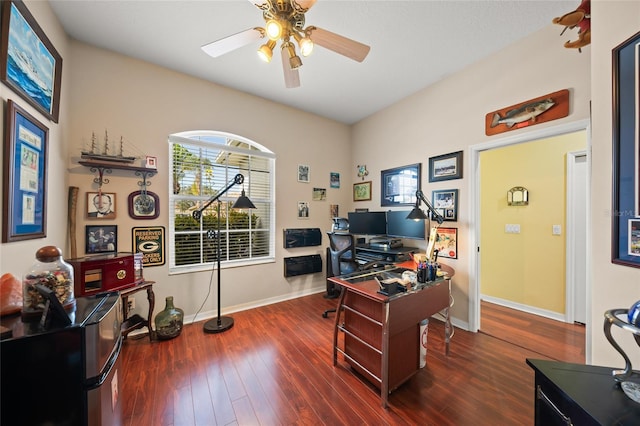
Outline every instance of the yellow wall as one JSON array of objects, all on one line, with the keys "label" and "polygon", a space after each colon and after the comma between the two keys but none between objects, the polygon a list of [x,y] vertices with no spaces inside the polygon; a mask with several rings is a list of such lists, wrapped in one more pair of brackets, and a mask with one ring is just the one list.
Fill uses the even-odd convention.
[{"label": "yellow wall", "polygon": [[[485,151],[480,154],[480,233],[481,295],[564,314],[565,302],[566,159],[566,152],[586,149],[586,131],[581,131],[556,137]],[[523,186],[529,190],[529,206],[507,206],[507,191],[514,186]],[[505,233],[505,224],[520,224],[520,234]],[[552,235],[552,225],[561,225],[561,236]]]}]

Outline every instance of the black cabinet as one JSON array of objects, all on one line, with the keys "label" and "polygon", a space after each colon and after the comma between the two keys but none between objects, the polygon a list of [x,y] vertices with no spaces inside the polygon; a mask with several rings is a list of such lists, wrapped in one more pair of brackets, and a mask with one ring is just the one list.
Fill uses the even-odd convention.
[{"label": "black cabinet", "polygon": [[640,425],[640,405],[626,396],[612,375],[613,368],[542,360],[526,359],[527,364],[532,367],[535,372],[535,426],[561,425]]}]

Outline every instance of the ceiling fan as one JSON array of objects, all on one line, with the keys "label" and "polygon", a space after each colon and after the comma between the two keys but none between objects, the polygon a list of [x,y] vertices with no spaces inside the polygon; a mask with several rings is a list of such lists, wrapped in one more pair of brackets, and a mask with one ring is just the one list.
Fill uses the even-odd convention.
[{"label": "ceiling fan", "polygon": [[370,50],[369,46],[326,30],[313,26],[305,26],[305,13],[315,4],[316,0],[248,0],[262,11],[266,26],[248,29],[202,46],[203,51],[215,58],[260,39],[267,38],[266,42],[258,50],[258,54],[265,62],[270,62],[278,40],[281,40],[280,47],[286,88],[300,87],[298,68],[302,66],[302,62],[296,51],[294,40],[303,56],[308,56],[316,44],[359,62],[365,59]]}]

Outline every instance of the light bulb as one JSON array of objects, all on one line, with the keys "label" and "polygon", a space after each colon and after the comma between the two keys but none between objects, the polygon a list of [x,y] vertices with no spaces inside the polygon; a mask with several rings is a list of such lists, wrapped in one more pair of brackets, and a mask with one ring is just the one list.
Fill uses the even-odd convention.
[{"label": "light bulb", "polygon": [[278,40],[282,35],[282,25],[276,20],[272,19],[268,21],[267,22],[265,28],[268,38],[272,40]]}]

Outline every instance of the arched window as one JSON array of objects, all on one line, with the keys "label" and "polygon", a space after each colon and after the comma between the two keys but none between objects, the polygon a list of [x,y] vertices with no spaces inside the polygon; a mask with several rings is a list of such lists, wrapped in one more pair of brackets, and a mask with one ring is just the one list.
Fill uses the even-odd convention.
[{"label": "arched window", "polygon": [[[176,273],[210,269],[212,263],[217,261],[217,245],[218,219],[220,219],[221,253],[222,264],[227,266],[274,261],[274,183],[275,155],[263,146],[240,136],[215,131],[191,131],[170,135],[169,140],[170,176],[169,195],[169,248],[170,272]],[[214,197],[234,182],[234,176],[241,173],[245,181],[241,184],[235,184],[217,200],[204,209],[199,220],[194,219],[193,212],[201,209]],[[231,208],[243,190],[257,208],[249,210],[239,210]]]}]

